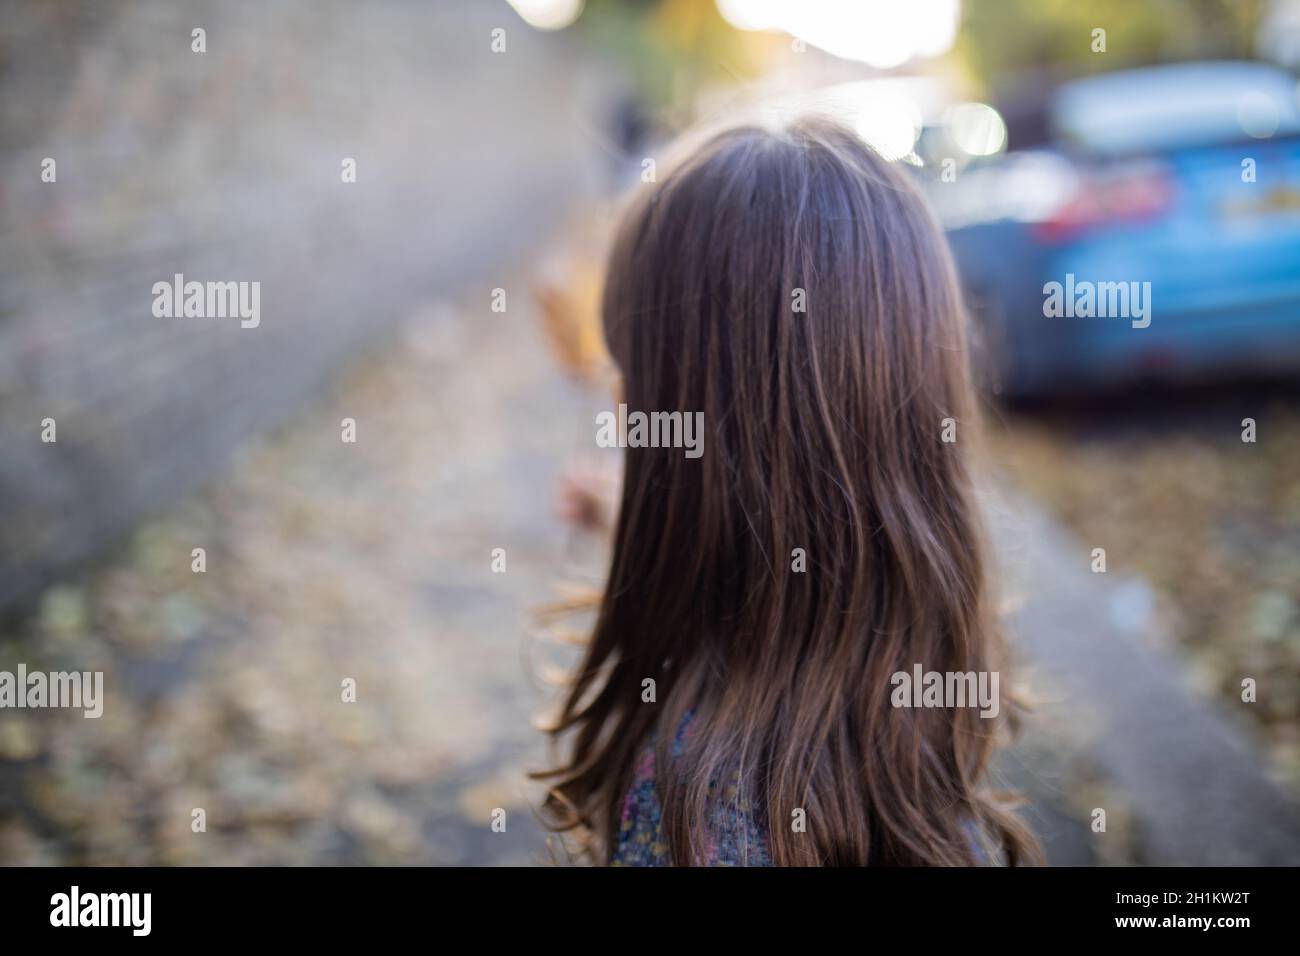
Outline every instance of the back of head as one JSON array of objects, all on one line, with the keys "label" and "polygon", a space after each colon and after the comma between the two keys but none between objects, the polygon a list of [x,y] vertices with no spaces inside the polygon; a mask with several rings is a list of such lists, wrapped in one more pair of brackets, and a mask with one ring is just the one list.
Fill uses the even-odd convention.
[{"label": "back of head", "polygon": [[[711,783],[731,781],[765,824],[777,863],[961,863],[973,860],[970,831],[990,832],[1013,858],[1028,844],[1016,823],[977,792],[996,724],[971,709],[910,710],[890,706],[891,676],[918,663],[933,672],[999,669],[1001,645],[987,601],[982,539],[966,463],[973,428],[963,315],[946,243],[908,176],[829,120],[805,120],[778,131],[743,126],[711,137],[636,201],[617,234],[606,281],[602,317],[629,410],[702,412],[706,438],[698,460],[670,448],[629,448],[608,583],[590,646],[556,732],[574,731],[572,759],[557,771],[552,806],[562,819],[610,839],[637,748],[658,725],[665,834],[679,863],[698,859]],[[672,731],[690,714],[690,733],[679,755],[670,754]],[[656,680],[658,703],[643,704],[639,691],[645,678]],[[795,810],[806,812],[807,833],[790,831]]]}]

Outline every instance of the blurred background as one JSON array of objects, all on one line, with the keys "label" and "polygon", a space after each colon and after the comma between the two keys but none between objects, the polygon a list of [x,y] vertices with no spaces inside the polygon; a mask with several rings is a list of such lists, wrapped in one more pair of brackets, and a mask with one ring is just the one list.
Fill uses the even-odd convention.
[{"label": "blurred background", "polygon": [[[603,541],[556,516],[556,486],[575,469],[607,469],[590,422],[610,398],[595,314],[603,246],[619,196],[638,185],[675,134],[698,122],[822,109],[916,176],[950,237],[973,316],[990,426],[983,485],[998,548],[1009,625],[1035,712],[996,774],[1028,795],[1027,813],[1055,864],[1300,864],[1300,107],[1300,0],[801,0],[445,0],[441,3],[2,1],[0,21],[0,670],[103,670],[107,702],[98,721],[64,710],[0,711],[0,864],[540,864],[562,856],[533,817],[540,793],[524,776],[546,760],[530,718],[549,700],[546,672],[567,659],[541,642],[535,609],[573,587],[600,583]],[[261,322],[154,317],[152,286],[179,273],[197,281],[260,281]],[[1043,284],[1078,280],[1150,282],[1152,323],[1043,316]]]}]

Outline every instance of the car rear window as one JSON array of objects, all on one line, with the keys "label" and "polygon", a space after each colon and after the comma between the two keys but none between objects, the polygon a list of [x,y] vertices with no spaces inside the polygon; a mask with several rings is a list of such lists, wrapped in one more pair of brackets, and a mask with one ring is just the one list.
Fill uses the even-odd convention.
[{"label": "car rear window", "polygon": [[1258,63],[1192,63],[1113,73],[1068,83],[1057,92],[1051,108],[1052,137],[1061,145],[1087,152],[1122,153],[1300,133],[1300,111],[1297,107],[1297,80],[1284,71]]}]

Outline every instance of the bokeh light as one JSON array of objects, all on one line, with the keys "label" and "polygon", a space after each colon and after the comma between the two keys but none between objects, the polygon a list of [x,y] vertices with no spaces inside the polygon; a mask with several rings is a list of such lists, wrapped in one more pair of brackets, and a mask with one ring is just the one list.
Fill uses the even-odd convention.
[{"label": "bokeh light", "polygon": [[508,0],[511,6],[527,24],[539,30],[552,31],[563,29],[575,22],[582,12],[585,0]]},{"label": "bokeh light", "polygon": [[1277,131],[1280,120],[1278,105],[1274,99],[1262,93],[1256,92],[1248,92],[1241,97],[1237,105],[1237,119],[1243,131],[1253,138],[1269,138]]},{"label": "bokeh light", "polygon": [[1007,127],[998,111],[985,103],[971,102],[957,105],[949,113],[947,119],[948,133],[954,144],[967,154],[974,156],[990,156],[1005,150],[1007,145]]},{"label": "bokeh light", "polygon": [[892,69],[918,57],[932,57],[942,54],[952,47],[956,35],[960,9],[958,0],[911,0],[906,4],[877,0],[805,0],[783,3],[772,0],[717,0],[717,8],[724,19],[741,31],[776,30],[783,31],[833,55],[866,63],[881,69]]}]

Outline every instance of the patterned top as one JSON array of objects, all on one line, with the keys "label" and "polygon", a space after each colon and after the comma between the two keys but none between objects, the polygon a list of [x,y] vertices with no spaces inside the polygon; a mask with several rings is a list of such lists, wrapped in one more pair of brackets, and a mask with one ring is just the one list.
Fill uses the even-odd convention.
[{"label": "patterned top", "polygon": [[[650,745],[642,752],[635,769],[633,782],[624,800],[619,831],[611,860],[612,866],[674,866],[662,827],[661,808],[655,785],[655,749]],[[708,825],[699,863],[706,866],[772,866],[764,830],[756,821],[747,802],[740,800],[735,782],[722,789],[713,781],[708,790]],[[689,713],[682,723],[674,742],[673,757],[679,757],[691,717]]]},{"label": "patterned top", "polygon": [[[653,745],[648,745],[639,757],[632,784],[624,799],[619,830],[610,862],[612,866],[665,867],[675,865],[662,826],[662,811],[655,784],[655,758]],[[716,782],[711,782],[708,792],[709,820],[700,865],[711,866],[773,866],[765,831],[756,820],[748,803],[739,799],[738,789],[734,782],[720,792]],[[968,834],[977,865],[986,866],[992,863],[982,847],[973,821],[965,821],[964,826]],[[673,757],[679,757],[692,715],[688,712],[674,740]]]}]

